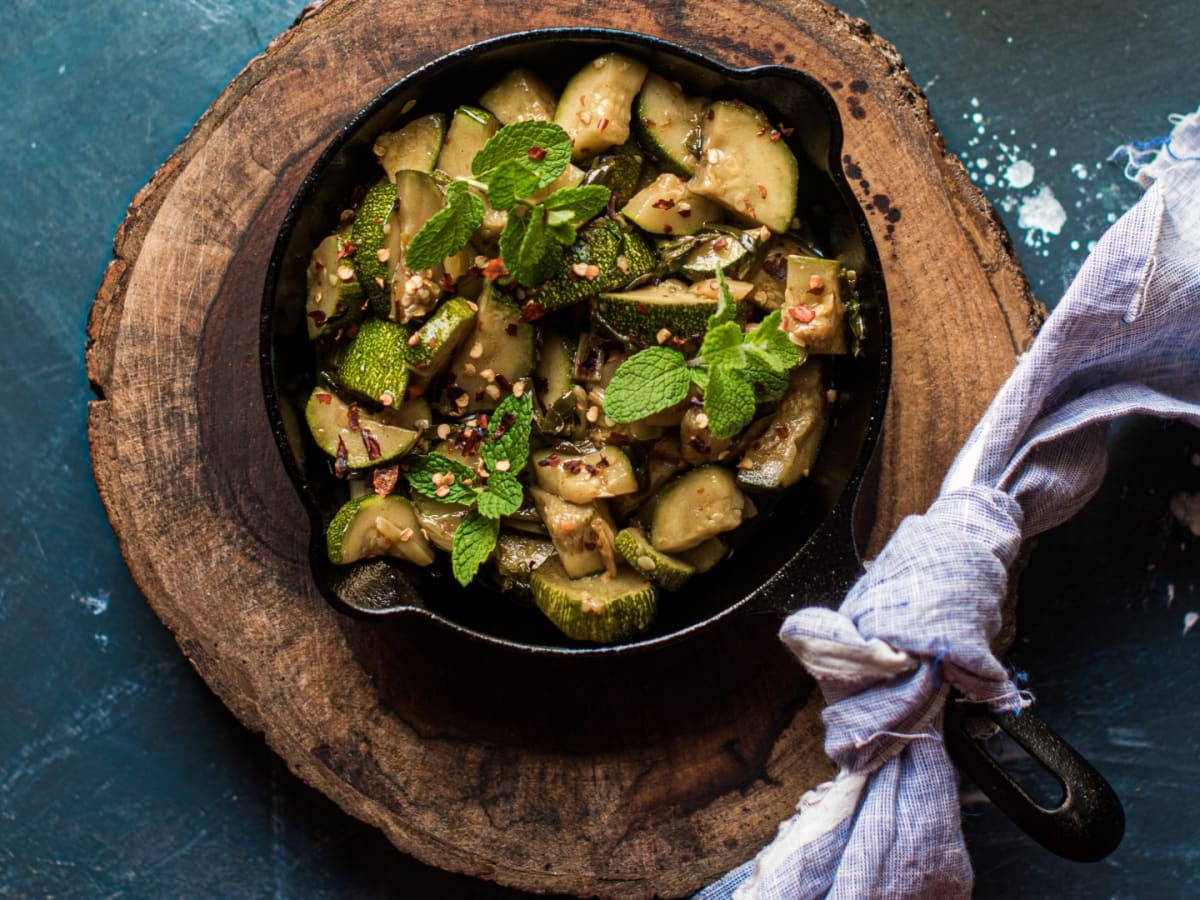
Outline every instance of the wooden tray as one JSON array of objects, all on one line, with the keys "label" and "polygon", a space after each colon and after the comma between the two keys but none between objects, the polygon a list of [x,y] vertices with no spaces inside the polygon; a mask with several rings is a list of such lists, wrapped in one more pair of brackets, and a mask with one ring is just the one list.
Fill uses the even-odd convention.
[{"label": "wooden tray", "polygon": [[861,191],[883,257],[894,330],[894,383],[885,429],[872,544],[877,548],[903,515],[925,508],[956,450],[1042,320],[998,218],[945,147],[897,52],[862,23],[818,2],[571,3],[460,2],[337,0],[312,7],[235,79],[131,205],[89,320],[88,370],[96,392],[88,420],[96,482],[134,579],[200,674],[249,729],[257,730],[299,776],[387,835],[397,847],[431,864],[534,891],[633,896],[687,894],[753,854],[790,812],[801,793],[829,775],[813,687],[777,643],[773,619],[747,619],[665,653],[609,664],[526,660],[455,643],[429,624],[364,624],[335,614],[315,591],[305,560],[307,519],[284,474],[269,432],[259,385],[257,323],[265,264],[285,209],[313,160],[350,114],[406,72],[461,44],[532,26],[588,24],[656,34],[736,65],[782,63],[805,69],[825,83],[844,111],[846,172]]}]

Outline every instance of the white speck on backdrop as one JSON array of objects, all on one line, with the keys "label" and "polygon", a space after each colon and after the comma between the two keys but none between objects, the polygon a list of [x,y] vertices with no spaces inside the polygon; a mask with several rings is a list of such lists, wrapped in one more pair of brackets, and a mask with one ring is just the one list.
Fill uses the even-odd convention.
[{"label": "white speck on backdrop", "polygon": [[1067,220],[1067,214],[1055,196],[1049,185],[1042,185],[1035,194],[1023,198],[1018,209],[1018,227],[1026,231],[1025,242],[1028,246],[1037,248],[1048,241],[1050,237],[1058,235]]},{"label": "white speck on backdrop", "polygon": [[1019,189],[1027,187],[1033,182],[1036,170],[1032,164],[1026,160],[1018,159],[1006,168],[1004,175],[1005,180],[1010,188]]},{"label": "white speck on backdrop", "polygon": [[1170,510],[1177,520],[1188,528],[1194,537],[1200,537],[1200,492],[1192,493],[1180,491],[1170,498]]},{"label": "white speck on backdrop", "polygon": [[111,594],[106,591],[99,591],[94,595],[83,594],[75,596],[75,599],[90,612],[94,615],[98,616],[106,612],[108,608]]},{"label": "white speck on backdrop", "polygon": [[1189,631],[1200,621],[1200,614],[1194,611],[1190,611],[1183,616],[1183,626],[1182,635],[1186,636]]}]

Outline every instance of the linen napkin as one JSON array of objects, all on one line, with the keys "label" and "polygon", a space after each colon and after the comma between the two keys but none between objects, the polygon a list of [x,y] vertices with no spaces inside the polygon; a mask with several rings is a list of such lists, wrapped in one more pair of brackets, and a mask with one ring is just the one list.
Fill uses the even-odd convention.
[{"label": "linen napkin", "polygon": [[825,697],[826,751],[840,770],[834,779],[805,794],[772,843],[753,859],[696,895],[700,900],[829,898],[969,897],[974,877],[962,835],[956,777],[941,737],[942,714],[949,687],[996,710],[1019,711],[1032,702],[988,649],[999,628],[1009,569],[1023,541],[1069,519],[1097,491],[1105,471],[1107,425],[1118,418],[1139,413],[1200,423],[1200,111],[1177,118],[1170,138],[1118,148],[1130,159],[1127,173],[1148,191],[1103,237],[955,460],[934,503],[924,515],[908,517],[837,610],[801,609],[785,620],[780,637],[818,681]]}]

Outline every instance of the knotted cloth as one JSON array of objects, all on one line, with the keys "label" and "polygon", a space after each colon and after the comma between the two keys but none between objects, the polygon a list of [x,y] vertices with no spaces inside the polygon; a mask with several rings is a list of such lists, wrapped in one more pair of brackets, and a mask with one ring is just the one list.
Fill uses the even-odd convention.
[{"label": "knotted cloth", "polygon": [[780,636],[816,679],[825,697],[826,752],[838,767],[837,777],[802,796],[794,814],[760,855],[696,895],[703,900],[833,898],[969,897],[974,877],[962,835],[956,779],[940,733],[948,688],[997,710],[1019,711],[1031,702],[988,648],[999,629],[1010,568],[1023,540],[1066,521],[1096,492],[1105,472],[1107,425],[1121,416],[1145,414],[1200,423],[1200,110],[1183,118],[1152,154],[1145,143],[1123,148],[1146,195],[1104,235],[959,454],[927,513],[907,518],[838,609],[800,609],[785,620]]}]

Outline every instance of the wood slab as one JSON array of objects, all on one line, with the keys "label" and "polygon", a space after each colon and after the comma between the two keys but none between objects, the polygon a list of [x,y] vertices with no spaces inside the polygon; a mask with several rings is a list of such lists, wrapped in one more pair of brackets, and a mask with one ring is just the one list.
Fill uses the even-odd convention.
[{"label": "wood slab", "polygon": [[754,854],[806,790],[829,775],[813,688],[776,642],[774,619],[745,619],[661,655],[634,657],[617,666],[528,660],[455,641],[425,622],[366,624],[339,616],[321,599],[309,575],[305,555],[307,520],[277,457],[259,388],[257,322],[265,265],[285,208],[317,155],[351,113],[400,76],[463,43],[532,26],[587,24],[656,34],[736,65],[779,63],[805,69],[825,83],[844,111],[846,170],[865,202],[883,259],[894,331],[894,383],[885,428],[872,545],[878,547],[903,515],[925,509],[958,447],[1043,318],[997,217],[945,146],[896,50],[860,22],[814,0],[699,0],[687,3],[459,1],[336,0],[313,6],[232,82],[130,207],[88,324],[88,370],[96,392],[87,417],[96,482],[133,577],[202,677],[248,727],[260,733],[298,775],[354,815],[381,828],[398,848],[434,865],[534,891],[616,896],[683,895]]}]

